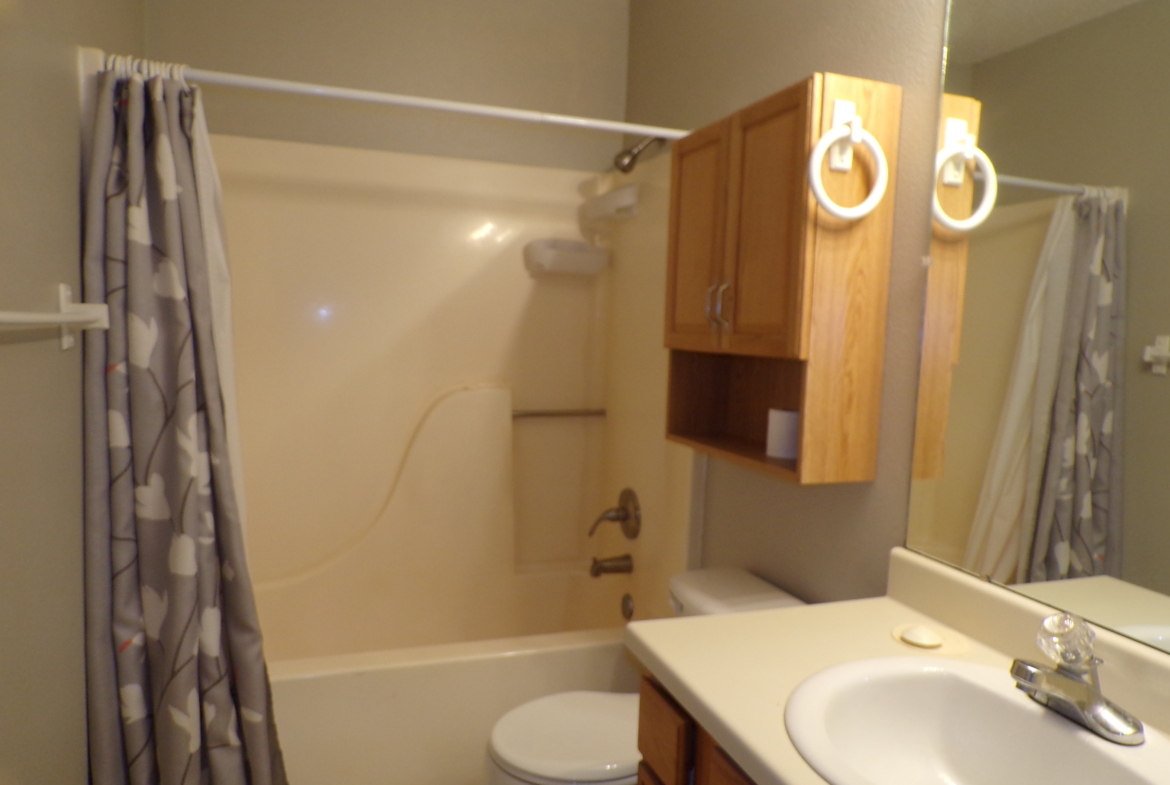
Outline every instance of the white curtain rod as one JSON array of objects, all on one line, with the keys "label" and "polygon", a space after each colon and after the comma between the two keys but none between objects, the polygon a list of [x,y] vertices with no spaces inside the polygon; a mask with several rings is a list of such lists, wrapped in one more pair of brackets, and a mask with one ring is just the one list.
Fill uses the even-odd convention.
[{"label": "white curtain rod", "polygon": [[[997,174],[996,179],[1000,185],[1005,185],[1029,188],[1073,195],[1085,195],[1087,186],[1066,184],[1002,174]],[[974,176],[979,180],[984,179],[978,171]]]},{"label": "white curtain rod", "polygon": [[685,130],[613,121],[447,100],[426,98],[358,89],[333,87],[285,80],[240,75],[162,63],[106,55],[102,49],[78,46],[78,65],[83,87],[83,105],[90,97],[84,93],[86,78],[106,69],[110,61],[123,60],[131,67],[144,64],[162,69],[182,68],[184,76],[194,82],[293,94],[435,110],[627,134],[646,136],[670,140],[681,139],[691,132]]},{"label": "white curtain rod", "polygon": [[199,69],[187,68],[184,75],[192,82],[320,97],[435,110],[620,133],[647,136],[672,140],[687,136],[691,132],[684,130],[526,110],[498,107],[480,104],[418,97],[356,89],[333,87],[276,79],[246,76]]}]

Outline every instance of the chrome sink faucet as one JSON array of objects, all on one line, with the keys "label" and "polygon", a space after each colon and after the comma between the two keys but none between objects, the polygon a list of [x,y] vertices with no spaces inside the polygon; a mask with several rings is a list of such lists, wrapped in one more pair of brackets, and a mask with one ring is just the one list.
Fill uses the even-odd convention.
[{"label": "chrome sink faucet", "polygon": [[1095,634],[1084,620],[1072,614],[1060,613],[1044,619],[1037,637],[1038,646],[1056,663],[1054,668],[1024,660],[1014,659],[1010,673],[1016,681],[1016,686],[1040,704],[1057,712],[1112,742],[1125,745],[1139,745],[1145,741],[1143,723],[1104,697],[1101,692],[1097,668],[1103,661],[1094,656],[1092,645]]}]

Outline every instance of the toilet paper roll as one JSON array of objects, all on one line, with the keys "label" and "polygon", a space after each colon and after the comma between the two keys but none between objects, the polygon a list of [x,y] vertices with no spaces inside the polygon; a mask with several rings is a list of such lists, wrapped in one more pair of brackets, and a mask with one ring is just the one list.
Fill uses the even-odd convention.
[{"label": "toilet paper roll", "polygon": [[766,453],[768,457],[787,459],[796,459],[798,454],[799,436],[799,412],[786,410],[769,409],[766,445]]}]

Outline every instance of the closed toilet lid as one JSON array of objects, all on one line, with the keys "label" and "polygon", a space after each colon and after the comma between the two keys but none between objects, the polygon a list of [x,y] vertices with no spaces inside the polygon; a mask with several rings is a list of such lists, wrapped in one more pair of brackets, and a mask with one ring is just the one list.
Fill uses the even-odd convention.
[{"label": "closed toilet lid", "polygon": [[523,779],[526,775],[566,782],[601,782],[629,777],[635,774],[640,757],[637,745],[638,695],[600,692],[566,692],[543,697],[522,705],[505,714],[495,725],[491,738],[491,753],[502,768]]}]

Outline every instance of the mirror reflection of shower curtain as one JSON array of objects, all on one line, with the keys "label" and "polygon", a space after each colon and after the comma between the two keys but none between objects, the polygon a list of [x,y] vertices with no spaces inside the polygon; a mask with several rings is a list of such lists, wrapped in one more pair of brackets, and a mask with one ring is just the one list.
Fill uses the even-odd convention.
[{"label": "mirror reflection of shower curtain", "polygon": [[1124,311],[1124,249],[1125,193],[1121,190],[1091,189],[1085,197],[1058,200],[1030,289],[1010,380],[969,537],[963,566],[1003,582],[1019,582],[1120,573],[1121,503],[1121,420]]}]

